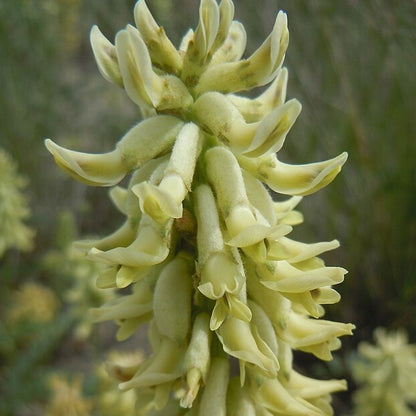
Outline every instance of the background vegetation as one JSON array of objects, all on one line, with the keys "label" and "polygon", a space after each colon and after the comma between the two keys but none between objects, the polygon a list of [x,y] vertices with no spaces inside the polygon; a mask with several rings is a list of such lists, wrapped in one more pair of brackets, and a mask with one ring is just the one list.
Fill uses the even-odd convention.
[{"label": "background vegetation", "polygon": [[[416,338],[416,130],[414,98],[416,94],[416,2],[412,0],[393,2],[385,0],[236,0],[236,16],[247,28],[251,52],[270,31],[277,11],[283,8],[288,14],[291,39],[286,61],[290,76],[288,95],[302,101],[303,110],[280,155],[285,162],[304,163],[332,157],[344,150],[349,151],[349,160],[341,175],[327,189],[301,203],[306,222],[295,231],[304,242],[339,238],[342,247],[326,257],[327,263],[346,267],[350,271],[340,288],[342,303],[327,310],[330,318],[356,323],[356,336],[346,341],[336,361],[328,368],[299,357],[299,362],[317,374],[350,378],[349,358],[359,342],[370,338],[374,327],[383,326],[390,329],[405,328],[414,343]],[[14,159],[19,173],[29,181],[24,192],[31,209],[30,227],[36,231],[33,250],[23,253],[16,249],[8,250],[0,260],[0,366],[0,397],[9,397],[0,410],[3,415],[40,415],[51,393],[48,383],[51,374],[57,371],[85,373],[84,391],[92,396],[96,380],[88,370],[110,345],[108,333],[97,327],[89,337],[77,337],[75,329],[85,311],[74,311],[66,292],[74,287],[74,271],[85,280],[96,272],[80,265],[68,245],[75,237],[110,232],[121,220],[110,205],[105,190],[88,188],[68,178],[56,168],[43,146],[43,138],[50,137],[66,147],[101,152],[109,149],[139,117],[138,110],[118,88],[106,82],[98,73],[88,41],[89,28],[96,23],[111,40],[116,31],[132,20],[133,0],[2,0],[0,4],[0,146]],[[148,0],[148,5],[177,44],[188,26],[196,26],[198,2],[194,0]],[[50,290],[55,300],[54,319],[44,322],[29,317],[12,319],[10,313],[26,283],[37,283]],[[336,397],[337,414],[350,412],[350,394]],[[91,305],[98,301],[96,293],[88,292],[84,304]]]}]

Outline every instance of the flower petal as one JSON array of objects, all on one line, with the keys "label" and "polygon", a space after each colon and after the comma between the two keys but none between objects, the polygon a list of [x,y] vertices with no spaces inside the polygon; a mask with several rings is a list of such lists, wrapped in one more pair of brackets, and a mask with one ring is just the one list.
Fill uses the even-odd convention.
[{"label": "flower petal", "polygon": [[179,345],[183,343],[190,329],[191,323],[191,311],[192,271],[189,259],[180,254],[164,268],[158,279],[154,290],[153,305],[154,320],[160,334],[167,337]]},{"label": "flower petal", "polygon": [[117,55],[115,47],[102,33],[98,27],[94,25],[91,30],[90,35],[90,41],[96,62],[99,70],[103,77],[109,81],[121,87],[124,86],[121,74]]},{"label": "flower petal", "polygon": [[136,25],[143,39],[147,45],[152,62],[166,71],[172,73],[178,73],[182,66],[182,59],[179,53],[166,35],[164,29],[157,24],[149,10],[144,0],[139,0],[136,4],[134,10],[134,16]]},{"label": "flower petal", "polygon": [[63,148],[49,139],[45,139],[45,145],[48,150],[53,156],[57,165],[66,172],[76,179],[88,185],[97,186],[111,186],[116,184],[122,180],[128,171],[128,169],[123,163],[120,153],[117,149],[111,152],[97,155],[78,152]]}]

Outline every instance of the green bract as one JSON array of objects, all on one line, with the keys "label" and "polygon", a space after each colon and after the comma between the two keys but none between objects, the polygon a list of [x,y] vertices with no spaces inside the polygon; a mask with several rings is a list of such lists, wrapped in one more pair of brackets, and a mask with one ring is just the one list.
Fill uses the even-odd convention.
[{"label": "green bract", "polygon": [[[339,246],[336,240],[311,244],[302,243],[288,238],[293,226],[302,222],[303,217],[295,208],[303,196],[315,192],[330,183],[339,172],[347,157],[345,153],[326,161],[302,165],[292,165],[281,162],[275,154],[280,150],[301,109],[298,100],[286,100],[287,70],[282,66],[289,38],[285,13],[280,12],[270,35],[252,56],[243,59],[247,36],[242,24],[233,20],[234,6],[231,0],[201,0],[198,28],[188,31],[177,50],[151,15],[144,1],[139,0],[134,11],[136,27],[130,25],[118,32],[113,45],[94,25],[91,34],[91,42],[99,70],[106,79],[122,88],[142,112],[143,120],[127,132],[110,153],[94,155],[67,150],[47,139],[46,145],[60,167],[82,182],[97,186],[113,186],[110,196],[118,210],[127,217],[125,223],[112,234],[99,240],[78,242],[89,258],[107,265],[96,283],[101,288],[131,287],[132,291],[90,311],[95,322],[114,320],[120,327],[117,336],[120,340],[130,337],[142,323],[150,321],[149,333],[153,355],[122,378],[121,390],[137,389],[137,409],[139,415],[254,416],[318,416],[331,414],[330,393],[346,388],[346,382],[338,380],[319,381],[301,375],[292,368],[292,350],[308,351],[323,360],[330,360],[332,351],[340,347],[339,336],[352,334],[353,325],[318,319],[325,313],[322,305],[339,302],[339,295],[331,286],[343,281],[346,269],[326,266],[318,255]],[[250,99],[235,93],[270,84],[260,96]],[[290,196],[286,201],[274,202],[265,185],[273,191]],[[230,371],[231,356],[239,363],[239,375]],[[126,189],[116,185],[128,174],[130,182]]]}]

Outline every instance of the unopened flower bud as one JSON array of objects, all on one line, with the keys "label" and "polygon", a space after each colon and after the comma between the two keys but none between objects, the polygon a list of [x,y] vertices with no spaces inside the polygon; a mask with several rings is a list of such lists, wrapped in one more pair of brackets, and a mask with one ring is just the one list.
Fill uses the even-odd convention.
[{"label": "unopened flower bud", "polygon": [[209,326],[209,315],[202,313],[197,315],[193,326],[191,339],[185,355],[183,366],[187,388],[184,396],[181,400],[181,405],[184,407],[192,407],[192,404],[196,397],[201,386],[206,383],[211,361],[211,354],[210,349],[211,347],[212,333]]},{"label": "unopened flower bud", "polygon": [[154,292],[153,305],[154,320],[160,334],[167,337],[179,345],[183,343],[189,331],[191,322],[192,263],[189,258],[180,254],[164,268],[157,281]]},{"label": "unopened flower bud", "polygon": [[228,358],[224,357],[214,357],[212,360],[208,376],[206,385],[203,391],[199,408],[198,416],[226,416],[226,400],[230,369]]},{"label": "unopened flower bud", "polygon": [[255,404],[250,396],[246,385],[242,386],[237,378],[233,378],[230,382],[227,405],[227,415],[232,416],[257,416],[258,414],[256,411]]}]

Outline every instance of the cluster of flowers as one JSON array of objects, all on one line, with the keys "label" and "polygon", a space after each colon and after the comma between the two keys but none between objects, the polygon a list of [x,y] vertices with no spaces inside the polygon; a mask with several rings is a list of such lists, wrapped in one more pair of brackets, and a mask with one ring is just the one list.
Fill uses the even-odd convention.
[{"label": "cluster of flowers", "polygon": [[31,250],[33,242],[34,231],[24,223],[30,215],[30,211],[27,199],[24,193],[27,183],[26,179],[19,174],[15,162],[7,152],[0,148],[0,250],[0,258],[7,249],[13,248],[24,251]]},{"label": "cluster of flowers", "polygon": [[[319,319],[324,313],[323,305],[339,302],[339,295],[331,286],[342,282],[346,271],[341,267],[326,267],[319,254],[338,247],[338,241],[305,244],[287,237],[293,226],[302,222],[302,215],[294,209],[303,196],[317,191],[333,180],[346,160],[346,153],[326,161],[302,165],[292,165],[281,162],[276,156],[302,107],[296,99],[286,101],[287,70],[282,66],[288,43],[287,15],[280,11],[270,35],[250,57],[242,58],[246,44],[246,33],[242,24],[234,20],[234,6],[231,0],[201,0],[198,26],[186,34],[177,50],[155,21],[143,0],[139,0],[134,11],[136,27],[130,25],[118,32],[113,45],[95,26],[91,32],[92,47],[100,71],[106,79],[122,88],[142,112],[143,120],[126,133],[111,152],[97,155],[68,150],[47,139],[46,145],[60,167],[78,180],[93,186],[112,186],[109,196],[127,220],[114,233],[99,240],[78,242],[89,258],[107,265],[97,280],[100,288],[132,288],[91,312],[94,322],[113,320],[119,325],[117,339],[128,339],[141,324],[150,321],[149,338],[154,354],[134,368],[120,367],[117,372],[122,390],[137,389],[139,414],[163,415],[316,416],[332,414],[330,393],[347,388],[343,380],[315,380],[296,372],[292,366],[292,349],[308,352],[323,360],[330,360],[332,351],[340,347],[340,336],[351,334],[354,325]],[[235,93],[267,85],[267,89],[256,98],[248,98]],[[275,192],[290,196],[285,201],[274,202],[265,185]],[[117,185],[126,175],[132,173],[127,188]],[[239,366],[239,374],[231,369],[234,362]]]},{"label": "cluster of flowers", "polygon": [[117,378],[113,375],[122,367],[138,365],[144,360],[144,353],[140,350],[132,351],[110,351],[106,357],[105,363],[101,363],[95,366],[94,371],[96,379],[96,384],[93,396],[90,391],[87,396],[83,390],[85,382],[81,373],[65,373],[61,371],[51,373],[48,378],[49,397],[46,403],[41,407],[42,415],[49,416],[60,416],[64,414],[71,416],[89,416],[93,415],[106,416],[131,416],[138,413],[135,411],[136,403],[136,398],[135,391],[132,389],[122,394],[117,390]]},{"label": "cluster of flowers", "polygon": [[53,320],[59,308],[59,301],[53,291],[47,287],[34,282],[26,282],[19,287],[13,294],[13,301],[8,309],[7,309],[5,321],[9,324],[15,325],[23,321],[29,321],[35,323],[47,323]]},{"label": "cluster of flowers", "polygon": [[94,324],[88,318],[88,309],[98,306],[113,299],[116,290],[104,290],[97,288],[95,281],[97,277],[105,267],[103,264],[89,261],[85,258],[85,254],[79,250],[72,244],[76,234],[76,227],[74,215],[67,211],[62,211],[58,217],[56,228],[55,248],[47,252],[42,261],[43,267],[49,272],[55,274],[59,269],[59,276],[65,280],[70,279],[73,284],[62,294],[64,299],[71,305],[72,313],[76,316],[77,322],[73,332],[74,338],[78,341],[85,341],[89,338]]},{"label": "cluster of flowers", "polygon": [[407,335],[404,331],[388,332],[383,328],[379,328],[374,331],[375,345],[364,342],[360,343],[358,349],[358,357],[353,363],[352,369],[354,378],[360,387],[354,394],[355,411],[354,416],[416,416],[416,344],[410,344]]}]

